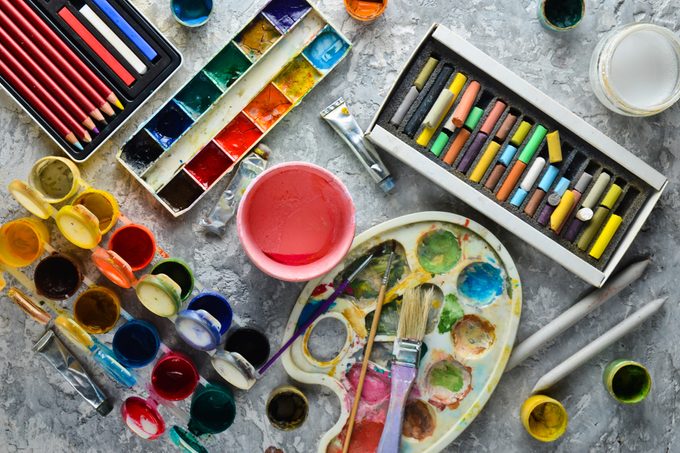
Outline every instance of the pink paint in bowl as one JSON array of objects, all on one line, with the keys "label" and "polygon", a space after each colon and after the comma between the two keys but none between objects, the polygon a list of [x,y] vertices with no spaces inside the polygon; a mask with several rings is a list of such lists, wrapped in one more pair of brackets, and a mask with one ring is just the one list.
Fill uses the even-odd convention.
[{"label": "pink paint in bowl", "polygon": [[264,172],[254,180],[245,193],[238,210],[237,219],[238,234],[244,250],[253,263],[266,274],[284,281],[308,281],[327,273],[343,259],[352,243],[355,231],[355,209],[350,194],[340,180],[327,170],[312,164],[301,162],[291,162],[275,166]]}]

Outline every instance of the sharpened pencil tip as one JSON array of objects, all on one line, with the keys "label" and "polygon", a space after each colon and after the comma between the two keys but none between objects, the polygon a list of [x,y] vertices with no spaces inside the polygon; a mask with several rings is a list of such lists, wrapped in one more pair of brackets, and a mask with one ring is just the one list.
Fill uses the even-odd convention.
[{"label": "sharpened pencil tip", "polygon": [[92,130],[92,132],[93,132],[98,135],[100,134],[100,132],[98,128],[96,127],[95,126]]},{"label": "sharpened pencil tip", "polygon": [[84,150],[83,146],[78,142],[76,142],[73,144],[78,150],[82,151]]},{"label": "sharpened pencil tip", "polygon": [[121,100],[116,99],[116,102],[115,100],[114,104],[120,111],[124,110],[124,106],[123,105],[120,101]]}]

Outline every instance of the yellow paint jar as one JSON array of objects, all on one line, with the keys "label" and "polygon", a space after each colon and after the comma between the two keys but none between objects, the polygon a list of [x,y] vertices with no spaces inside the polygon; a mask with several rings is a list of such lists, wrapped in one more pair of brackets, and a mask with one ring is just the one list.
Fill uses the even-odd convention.
[{"label": "yellow paint jar", "polygon": [[86,189],[75,198],[71,204],[83,206],[98,219],[99,229],[102,235],[110,231],[117,221],[120,216],[120,209],[118,203],[111,193],[105,191],[94,189]]},{"label": "yellow paint jar", "polygon": [[543,442],[551,442],[556,440],[564,434],[567,428],[568,422],[568,415],[564,407],[559,401],[544,395],[535,395],[528,398],[522,406],[520,415],[522,423],[529,434],[536,439]]},{"label": "yellow paint jar", "polygon": [[21,218],[9,222],[0,227],[0,261],[11,267],[19,268],[30,265],[42,255],[45,243],[49,240],[49,233],[45,225],[41,222],[32,218]]},{"label": "yellow paint jar", "polygon": [[73,306],[73,314],[75,319],[86,332],[93,334],[101,334],[110,331],[116,324],[120,315],[120,300],[117,294],[111,290],[105,287],[93,286],[79,295]]},{"label": "yellow paint jar", "polygon": [[44,200],[51,204],[62,202],[75,195],[79,189],[81,182],[80,172],[75,164],[66,158],[54,156],[48,156],[38,160],[33,166],[29,174],[29,185],[43,196]]}]

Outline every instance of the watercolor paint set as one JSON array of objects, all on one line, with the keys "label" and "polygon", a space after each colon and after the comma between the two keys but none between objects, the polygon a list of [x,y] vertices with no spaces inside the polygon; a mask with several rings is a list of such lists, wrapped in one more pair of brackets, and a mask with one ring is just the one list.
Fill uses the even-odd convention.
[{"label": "watercolor paint set", "polygon": [[664,176],[521,78],[443,26],[435,25],[412,55],[368,129],[367,136],[374,144],[402,161],[591,284],[601,287],[619,262],[652,211],[667,183]]},{"label": "watercolor paint set", "polygon": [[285,338],[310,316],[334,288],[368,256],[373,255],[373,260],[358,276],[325,314],[321,315],[283,357],[284,368],[293,379],[306,383],[323,385],[333,390],[340,400],[341,414],[335,425],[322,437],[317,452],[322,453],[337,453],[341,451],[364,352],[388,255],[376,253],[389,241],[396,240],[396,252],[378,325],[362,398],[359,405],[350,451],[375,452],[383,430],[390,397],[390,362],[404,292],[413,288],[434,289],[434,299],[429,312],[426,333],[416,383],[406,406],[400,452],[439,452],[463,431],[482,409],[499,380],[509,356],[520,318],[522,295],[518,272],[506,249],[490,232],[469,219],[444,212],[423,212],[394,219],[372,228],[357,236],[352,249],[343,262],[326,275],[307,284],[293,309],[286,328]]},{"label": "watercolor paint set", "polygon": [[0,83],[33,118],[74,161],[82,162],[90,156],[155,92],[160,88],[181,65],[183,57],[132,4],[125,0],[5,0],[0,2]]},{"label": "watercolor paint set", "polygon": [[182,88],[144,124],[120,150],[118,160],[174,216],[179,216],[191,209],[242,158],[345,57],[351,47],[350,42],[311,5],[304,0],[272,0],[249,22]]}]

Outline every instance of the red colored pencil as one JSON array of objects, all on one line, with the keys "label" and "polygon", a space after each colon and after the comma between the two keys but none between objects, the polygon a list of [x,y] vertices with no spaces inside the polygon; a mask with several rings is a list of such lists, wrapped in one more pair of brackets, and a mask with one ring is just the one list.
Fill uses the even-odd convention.
[{"label": "red colored pencil", "polygon": [[50,109],[24,84],[22,80],[15,75],[4,62],[0,58],[0,73],[28,103],[32,105],[49,124],[56,130],[58,134],[65,138],[71,144],[80,150],[84,150],[76,137]]},{"label": "red colored pencil", "polygon": [[[13,55],[20,61],[34,77],[40,81],[49,92],[53,94],[58,101],[62,103],[65,107],[74,117],[78,121],[86,128],[98,134],[99,133],[93,121],[64,91],[43,69],[36,64],[17,42],[13,41],[11,37],[7,34],[4,28],[0,27],[0,40]],[[0,10],[0,18],[4,15]]]},{"label": "red colored pencil", "polygon": [[29,89],[52,111],[60,118],[61,118],[68,128],[75,133],[77,137],[81,139],[87,143],[91,142],[90,135],[56,100],[46,89],[41,86],[38,82],[0,42],[0,58],[18,78],[25,81]]},{"label": "red colored pencil", "polygon": [[[0,6],[16,23],[46,54],[65,74],[90,99],[105,113],[110,116],[115,115],[111,106],[102,96],[108,96],[112,103],[118,106],[120,102],[111,89],[106,86],[85,64],[33,9],[23,0],[12,1],[0,0]],[[98,91],[105,94],[99,95]]]}]

